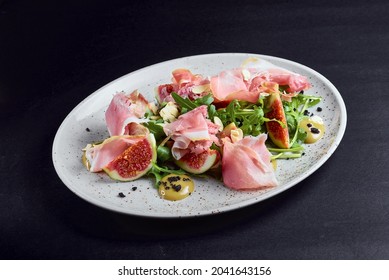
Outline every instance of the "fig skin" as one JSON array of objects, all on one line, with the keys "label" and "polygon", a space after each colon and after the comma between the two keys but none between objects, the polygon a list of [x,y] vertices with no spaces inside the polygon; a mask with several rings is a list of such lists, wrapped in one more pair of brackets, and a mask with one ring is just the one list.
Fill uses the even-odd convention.
[{"label": "fig skin", "polygon": [[268,98],[266,106],[267,108],[272,109],[264,116],[270,119],[276,119],[284,124],[284,128],[279,122],[273,121],[266,122],[266,126],[269,136],[272,141],[277,147],[282,148],[288,149],[290,147],[288,127],[284,110],[279,92],[272,92]]},{"label": "fig skin", "polygon": [[179,167],[188,172],[194,174],[201,174],[207,171],[211,168],[215,166],[220,159],[220,155],[219,152],[215,150],[210,149],[208,150],[203,152],[197,155],[193,153],[189,153],[180,159],[175,161],[175,162]]}]

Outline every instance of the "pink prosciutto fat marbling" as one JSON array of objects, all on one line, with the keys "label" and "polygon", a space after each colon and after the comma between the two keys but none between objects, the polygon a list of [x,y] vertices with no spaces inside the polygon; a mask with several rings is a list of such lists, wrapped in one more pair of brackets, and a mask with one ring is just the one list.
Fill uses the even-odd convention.
[{"label": "pink prosciutto fat marbling", "polygon": [[211,77],[210,82],[210,88],[214,97],[216,102],[231,101],[234,99],[242,100],[256,103],[263,90],[262,85],[266,82],[274,82],[281,86],[286,86],[286,92],[292,94],[291,96],[287,95],[282,96],[287,100],[296,92],[307,89],[311,86],[306,77],[274,65],[272,63],[262,60],[253,58],[244,64],[239,68],[223,71],[216,75]]},{"label": "pink prosciutto fat marbling", "polygon": [[212,94],[216,102],[229,102],[235,99],[256,103],[262,92],[262,83],[267,82],[273,82],[282,86],[286,86],[285,93],[281,93],[283,100],[289,101],[296,93],[307,89],[311,86],[306,77],[275,65],[265,60],[254,58],[249,58],[243,63],[241,67],[223,71],[209,78],[196,74],[192,74],[190,70],[186,69],[177,69],[172,72],[172,83],[161,85],[157,88],[157,98],[159,103],[173,101],[171,94],[173,91],[184,98],[188,98],[192,100],[210,93]]},{"label": "pink prosciutto fat marbling", "polygon": [[143,118],[148,108],[148,102],[141,94],[135,91],[128,95],[127,95],[122,92],[115,94],[105,114],[106,123],[108,131],[111,136],[122,135],[128,134],[128,130],[127,125],[131,123],[139,123],[147,121],[147,120]]},{"label": "pink prosciutto fat marbling", "polygon": [[160,85],[157,89],[157,99],[160,103],[165,102],[174,101],[170,93],[174,92],[184,98],[188,98],[192,100],[205,95],[209,93],[209,80],[201,75],[196,74],[192,74],[190,70],[181,68],[173,71],[172,74],[172,83],[168,84]]},{"label": "pink prosciutto fat marbling", "polygon": [[177,120],[164,126],[164,131],[167,136],[170,136],[174,143],[172,147],[172,154],[174,158],[178,160],[186,154],[186,153],[191,152],[198,154],[208,150],[211,146],[213,142],[219,142],[216,136],[219,126],[211,122],[207,117],[207,107],[204,105],[198,107],[191,111],[179,116]]},{"label": "pink prosciutto fat marbling", "polygon": [[222,170],[223,181],[226,186],[232,189],[240,190],[251,189],[264,189],[276,186],[278,184],[270,159],[271,155],[265,146],[265,142],[267,138],[267,134],[262,134],[256,137],[252,136],[247,136],[237,142],[233,143],[229,141],[224,141],[223,149]]},{"label": "pink prosciutto fat marbling", "polygon": [[260,92],[256,89],[250,91],[250,80],[245,80],[244,73],[241,69],[234,69],[230,70],[224,71],[215,76],[214,75],[211,79],[210,87],[216,102],[217,101],[231,101],[235,99],[248,101],[253,103],[257,102]]}]

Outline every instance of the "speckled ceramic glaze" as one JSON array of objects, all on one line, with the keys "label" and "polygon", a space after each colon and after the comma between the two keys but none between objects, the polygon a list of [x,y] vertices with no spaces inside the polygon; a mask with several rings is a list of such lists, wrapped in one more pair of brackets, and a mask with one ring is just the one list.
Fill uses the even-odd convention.
[{"label": "speckled ceramic glaze", "polygon": [[[164,62],[135,71],[112,82],[93,93],[76,107],[66,118],[58,130],[53,145],[53,162],[58,175],[68,188],[80,197],[98,206],[118,212],[136,215],[159,217],[181,217],[213,214],[246,206],[263,200],[278,194],[295,185],[318,169],[333,153],[342,139],[346,126],[346,109],[340,94],[333,84],[320,74],[310,68],[294,62],[279,58],[262,55],[234,53],[221,53],[187,57]],[[323,138],[315,144],[307,145],[305,155],[299,159],[289,160],[279,160],[276,174],[280,184],[275,188],[265,191],[234,191],[227,188],[219,181],[211,179],[195,179],[196,188],[194,193],[189,197],[183,200],[174,202],[166,200],[160,198],[156,189],[152,178],[144,178],[131,182],[116,182],[112,180],[104,173],[89,173],[81,162],[82,149],[89,143],[104,139],[109,136],[106,128],[104,116],[105,111],[115,93],[122,91],[128,92],[137,89],[151,102],[154,98],[155,87],[161,84],[170,82],[172,69],[181,68],[188,68],[194,73],[205,75],[214,75],[223,70],[239,67],[243,61],[250,57],[258,57],[269,61],[276,65],[307,76],[313,87],[305,94],[322,96],[322,101],[319,105],[323,110],[317,113],[314,107],[311,111],[322,118],[326,125],[326,132]],[[123,193],[124,197],[118,196]]]}]

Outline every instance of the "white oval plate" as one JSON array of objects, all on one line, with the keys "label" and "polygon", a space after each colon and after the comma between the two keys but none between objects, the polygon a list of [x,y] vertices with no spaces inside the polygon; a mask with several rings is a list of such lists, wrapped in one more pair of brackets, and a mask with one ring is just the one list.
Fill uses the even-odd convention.
[{"label": "white oval plate", "polygon": [[[106,85],[89,96],[70,112],[59,128],[54,140],[52,154],[54,166],[59,176],[66,186],[77,195],[89,202],[101,207],[118,212],[135,215],[158,217],[184,217],[205,215],[222,212],[246,206],[264,200],[282,192],[297,184],[318,169],[332,154],[340,143],[346,128],[346,109],[340,94],[333,84],[320,74],[306,66],[284,59],[264,55],[233,53],[220,53],[194,56],[176,59],[149,66],[126,75]],[[105,124],[104,113],[114,94],[120,91],[128,92],[137,89],[151,102],[154,98],[154,90],[157,85],[170,82],[172,69],[181,68],[188,68],[194,73],[205,75],[213,75],[223,70],[239,67],[243,61],[250,57],[257,57],[265,59],[277,65],[306,76],[313,86],[306,94],[322,96],[321,112],[311,111],[323,118],[326,125],[326,134],[318,143],[306,146],[305,155],[299,159],[289,160],[279,160],[276,174],[280,184],[275,188],[265,191],[234,191],[224,187],[221,182],[211,179],[195,179],[196,187],[195,192],[189,197],[183,200],[174,202],[161,199],[153,186],[154,182],[152,178],[144,178],[127,183],[113,181],[104,173],[91,173],[86,170],[81,161],[82,149],[89,143],[109,137]],[[117,195],[121,192],[126,195],[123,199]]]}]

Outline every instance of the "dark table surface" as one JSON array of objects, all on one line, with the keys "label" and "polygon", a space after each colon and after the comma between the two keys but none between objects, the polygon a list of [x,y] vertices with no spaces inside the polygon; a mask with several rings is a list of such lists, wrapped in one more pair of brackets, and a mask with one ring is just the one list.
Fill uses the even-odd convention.
[{"label": "dark table surface", "polygon": [[[389,1],[383,1],[160,1],[17,1],[0,1],[0,121],[1,125],[0,166],[0,259],[11,259],[389,259],[389,163],[388,142],[389,96],[387,89],[389,82]],[[217,52],[239,52],[271,55],[299,62],[323,74],[338,88],[346,104],[348,115],[347,129],[341,144],[331,158],[314,174],[286,192],[260,203],[218,215],[186,219],[162,219],[127,216],[96,207],[74,195],[61,181],[54,170],[51,156],[53,139],[60,124],[71,110],[87,96],[110,81],[137,69],[173,58]]]}]

